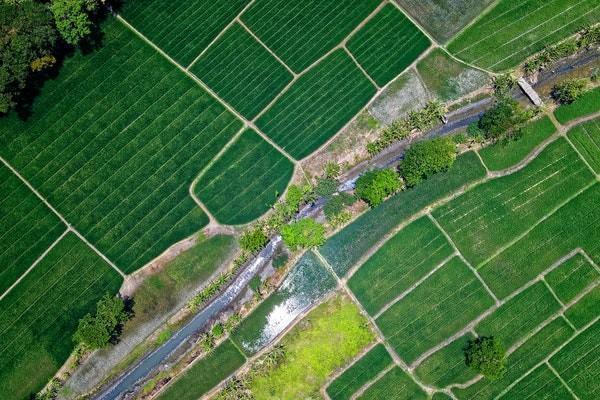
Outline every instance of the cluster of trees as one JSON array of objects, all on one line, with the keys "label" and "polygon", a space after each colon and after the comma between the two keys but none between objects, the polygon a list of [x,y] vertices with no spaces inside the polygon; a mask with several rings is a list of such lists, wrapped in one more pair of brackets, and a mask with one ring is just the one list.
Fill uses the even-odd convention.
[{"label": "cluster of trees", "polygon": [[61,59],[74,47],[86,44],[87,40],[92,38],[104,9],[104,0],[52,0],[48,1],[20,0],[0,0],[0,116],[18,107],[26,108],[35,94],[39,85],[49,76],[55,73]]},{"label": "cluster of trees", "polygon": [[586,79],[579,79],[575,78],[565,80],[555,85],[552,90],[551,94],[555,101],[562,104],[569,104],[575,101],[585,93],[588,84]]},{"label": "cluster of trees", "polygon": [[102,348],[116,340],[120,332],[120,328],[128,319],[130,315],[125,308],[125,304],[121,298],[105,294],[97,304],[95,315],[88,313],[79,321],[78,327],[73,337],[74,341],[78,344],[83,345],[90,350]]},{"label": "cluster of trees", "polygon": [[490,380],[495,380],[501,378],[506,373],[506,354],[504,349],[498,340],[493,337],[487,337],[479,337],[473,340],[469,341],[465,350],[465,361],[467,365]]}]

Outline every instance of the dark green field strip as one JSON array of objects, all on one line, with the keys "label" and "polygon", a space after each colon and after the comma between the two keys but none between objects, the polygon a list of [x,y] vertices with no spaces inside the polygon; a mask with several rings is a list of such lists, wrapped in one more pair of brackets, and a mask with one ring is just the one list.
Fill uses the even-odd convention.
[{"label": "dark green field strip", "polygon": [[558,400],[573,399],[573,397],[557,376],[553,373],[547,365],[542,364],[520,381],[507,392],[499,398],[505,400],[526,400],[530,399]]},{"label": "dark green field strip", "polygon": [[294,168],[293,163],[256,133],[252,130],[246,130],[202,176],[194,188],[197,195],[219,222],[232,225],[250,222],[265,213],[270,208],[285,189],[293,174]]},{"label": "dark green field strip", "polygon": [[355,263],[387,233],[404,220],[427,206],[462,187],[485,176],[485,169],[474,152],[468,152],[458,157],[454,164],[447,172],[434,175],[414,188],[398,193],[377,207],[364,213],[352,223],[330,238],[320,250],[322,254],[340,277],[344,276]]},{"label": "dark green field strip", "polygon": [[457,247],[474,266],[478,266],[505,245],[526,231],[546,214],[593,181],[594,177],[569,144],[562,138],[551,144],[523,169],[513,174],[489,181],[473,189],[434,211],[434,216],[454,241]]},{"label": "dark green field strip", "polygon": [[[597,174],[600,174],[600,118],[574,127],[568,133],[568,137],[583,157]],[[600,95],[598,101],[600,104]]]},{"label": "dark green field strip", "polygon": [[464,383],[478,375],[474,370],[467,366],[465,360],[465,350],[470,340],[474,339],[473,335],[469,333],[454,341],[445,347],[430,356],[426,359],[415,369],[415,373],[422,382],[428,385],[432,385],[438,388],[443,388],[454,383]]},{"label": "dark green field strip", "polygon": [[332,400],[347,400],[351,398],[354,393],[393,363],[393,360],[383,344],[378,344],[360,359],[356,362],[333,381],[326,389],[327,393]]},{"label": "dark green field strip", "polygon": [[182,2],[177,1],[167,2],[159,0],[146,0],[142,1],[129,1],[125,2],[120,12],[123,17],[150,40],[184,67],[190,64],[233,19],[240,13],[250,0],[194,0]]},{"label": "dark green field strip", "polygon": [[53,242],[57,240],[66,227],[54,213],[44,205],[40,199],[16,176],[4,164],[0,164],[0,295],[13,284]]},{"label": "dark green field strip", "polygon": [[600,111],[600,87],[598,87],[585,93],[578,99],[570,104],[562,105],[555,110],[554,115],[561,124],[564,124],[581,117]]},{"label": "dark green field strip", "polygon": [[168,400],[195,400],[199,398],[238,369],[245,363],[246,359],[228,338],[223,343],[218,346],[202,359],[195,363],[187,370],[172,384],[168,386],[166,390],[159,395],[157,399]]},{"label": "dark green field strip", "polygon": [[482,12],[494,0],[395,0],[407,12],[414,18],[437,40],[442,43],[446,42]]},{"label": "dark green field strip", "polygon": [[50,202],[92,242],[124,271],[131,272],[161,253],[165,248],[199,230],[208,220],[189,195],[188,188],[195,177],[243,125],[197,85],[118,22],[113,20],[105,24],[104,34],[107,45],[97,52],[109,60],[97,67],[86,64],[59,77],[67,82],[80,76],[84,82],[82,87],[69,92],[69,96],[61,95],[59,86],[48,95],[55,100],[48,103],[44,94],[34,106],[33,118],[24,122],[11,115],[0,129],[0,136],[7,145],[0,150]]},{"label": "dark green field strip", "polygon": [[347,42],[347,48],[379,86],[384,86],[412,63],[431,44],[429,40],[404,14],[391,4],[387,4]]},{"label": "dark green field strip", "polygon": [[40,390],[63,364],[71,352],[73,343],[71,337],[77,327],[78,321],[83,315],[94,310],[96,302],[106,293],[116,294],[122,282],[122,277],[73,234],[69,232],[44,258],[4,299],[0,300],[0,333],[3,338],[0,348],[0,394],[10,394],[9,399],[23,399]]},{"label": "dark green field strip", "polygon": [[503,377],[497,380],[482,379],[476,383],[464,389],[453,389],[453,393],[461,400],[466,399],[492,399],[497,396],[509,386],[537,364],[545,359],[549,354],[567,341],[574,333],[572,329],[563,318],[559,317],[551,322],[535,334],[508,356],[506,360],[507,370]]},{"label": "dark green field strip", "polygon": [[380,309],[425,276],[432,270],[450,256],[454,251],[442,233],[429,218],[425,216],[410,224],[385,243],[348,281],[348,285],[365,308],[371,315],[375,315]]},{"label": "dark green field strip", "polygon": [[254,354],[272,341],[299,315],[314,304],[337,285],[336,280],[322,264],[314,253],[309,251],[303,255],[295,265],[279,288],[265,300],[245,319],[240,323],[231,336],[232,340],[249,356]]},{"label": "dark green field strip", "polygon": [[565,313],[565,317],[578,329],[583,327],[589,323],[599,315],[600,305],[600,286],[597,286],[584,296],[576,303],[569,308]]},{"label": "dark green field strip", "polygon": [[589,400],[598,399],[600,395],[600,381],[598,377],[600,374],[600,339],[600,320],[595,323],[575,338],[555,355],[551,358],[549,362],[556,370],[568,385],[581,400]]},{"label": "dark green field strip", "polygon": [[546,287],[543,282],[538,282],[517,295],[484,319],[474,328],[479,336],[491,336],[499,340],[506,349],[513,345],[528,334],[534,330],[545,320],[559,311],[560,305],[555,299]]},{"label": "dark green field strip", "polygon": [[432,395],[431,400],[450,400],[453,398],[448,395],[442,392],[437,392]]},{"label": "dark green field strip", "polygon": [[254,118],[293,78],[292,74],[239,24],[235,23],[193,64],[191,71],[208,85],[223,99],[235,108],[248,119]]},{"label": "dark green field strip", "polygon": [[544,117],[529,124],[522,129],[522,136],[515,140],[510,140],[506,142],[501,141],[481,149],[479,153],[483,161],[490,170],[499,171],[514,166],[524,159],[528,155],[538,146],[556,132],[556,128],[547,116]]},{"label": "dark green field strip", "polygon": [[376,92],[375,88],[347,54],[342,50],[337,50],[301,77],[258,119],[257,124],[260,129],[296,159],[301,159],[309,155],[339,131],[371,98]]},{"label": "dark green field strip", "polygon": [[600,280],[600,275],[596,269],[580,254],[576,254],[574,257],[568,260],[545,276],[545,280],[557,296],[563,303],[567,303],[572,300],[587,287]]},{"label": "dark green field strip", "polygon": [[244,13],[241,18],[248,27],[295,72],[300,72],[337,45],[371,13],[381,2],[377,0],[365,0],[358,2],[350,0],[307,0],[292,2],[285,0],[257,0]]},{"label": "dark green field strip", "polygon": [[597,264],[600,259],[600,232],[598,228],[600,221],[600,210],[597,206],[600,200],[600,185],[595,184],[575,198],[537,226],[525,236],[514,244],[503,251],[489,262],[479,269],[479,273],[497,296],[504,297],[517,289],[551,266],[556,261],[578,247],[582,247]]},{"label": "dark green field strip", "polygon": [[433,274],[424,282],[378,317],[376,322],[389,343],[397,350],[401,358],[409,364],[416,360],[422,353],[436,345],[459,330],[485,310],[493,305],[493,301],[483,286],[473,273],[459,258],[455,257],[444,266]]},{"label": "dark green field strip", "polygon": [[470,62],[495,71],[499,71],[514,67],[531,55],[541,50],[548,45],[555,43],[573,34],[585,26],[597,22],[600,18],[600,4],[594,0],[526,0],[518,2],[511,0],[501,0],[493,9],[460,34],[449,44],[448,49],[458,57]]},{"label": "dark green field strip", "polygon": [[399,399],[424,400],[428,398],[426,394],[412,379],[412,378],[399,367],[395,367],[388,372],[365,391],[358,399],[365,400],[378,400]]}]

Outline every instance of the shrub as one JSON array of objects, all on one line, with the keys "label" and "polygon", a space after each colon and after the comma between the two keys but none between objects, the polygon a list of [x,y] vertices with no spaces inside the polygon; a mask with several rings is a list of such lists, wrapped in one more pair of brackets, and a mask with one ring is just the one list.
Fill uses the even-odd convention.
[{"label": "shrub", "polygon": [[505,360],[505,352],[500,343],[494,337],[480,337],[469,342],[465,350],[466,364],[473,369],[491,380],[495,380],[501,378],[506,371]]},{"label": "shrub", "polygon": [[532,113],[525,109],[515,100],[508,98],[504,98],[498,100],[492,108],[486,111],[479,121],[478,126],[482,131],[486,139],[498,140],[506,136],[509,136],[516,132],[519,128],[533,116]]},{"label": "shrub", "polygon": [[306,218],[282,227],[281,232],[283,240],[287,246],[293,250],[300,248],[308,248],[322,245],[325,241],[325,227],[310,218]]},{"label": "shrub", "polygon": [[315,195],[319,197],[330,198],[333,194],[337,192],[337,189],[340,183],[336,179],[332,178],[318,178],[317,182],[317,186],[315,188]]},{"label": "shrub", "polygon": [[562,104],[569,104],[576,100],[584,93],[587,86],[587,81],[584,79],[568,79],[555,85],[552,90],[552,97],[558,102]]},{"label": "shrub", "polygon": [[241,236],[240,241],[240,245],[243,250],[253,254],[261,250],[268,242],[268,238],[263,229],[262,226],[258,225],[248,231],[244,232]]},{"label": "shrub", "polygon": [[499,75],[493,79],[493,85],[494,91],[496,96],[501,98],[510,96],[510,92],[516,85],[517,81],[512,75],[507,73],[508,74]]},{"label": "shrub", "polygon": [[78,327],[73,337],[76,342],[84,345],[91,349],[96,349],[104,347],[116,339],[120,326],[128,319],[129,315],[125,310],[125,306],[123,300],[118,297],[105,294],[97,304],[96,314],[93,316],[88,313],[79,321]]},{"label": "shrub", "polygon": [[275,269],[278,269],[282,267],[286,264],[288,260],[288,256],[287,252],[283,250],[281,246],[280,245],[277,249],[273,258],[272,264]]},{"label": "shrub", "polygon": [[362,175],[356,182],[356,195],[368,203],[372,208],[380,204],[389,196],[400,190],[402,187],[402,183],[397,172],[392,169],[385,169],[381,170],[370,171]]},{"label": "shrub", "polygon": [[249,284],[248,284],[250,288],[255,294],[259,295],[261,294],[260,287],[261,289],[262,282],[260,276],[256,275],[252,277],[252,278],[249,282]]},{"label": "shrub", "polygon": [[223,336],[225,332],[224,325],[218,322],[214,324],[211,330],[211,335],[215,338],[219,338]]},{"label": "shrub", "polygon": [[332,161],[329,161],[325,164],[324,169],[324,177],[326,178],[333,179],[337,179],[341,173],[341,169],[340,165]]},{"label": "shrub", "polygon": [[344,211],[346,207],[350,206],[356,201],[356,197],[348,193],[342,192],[337,195],[330,198],[325,205],[323,209],[326,218],[330,221]]},{"label": "shrub", "polygon": [[400,166],[400,172],[405,181],[408,186],[415,186],[423,180],[436,173],[447,170],[453,163],[456,158],[456,146],[451,138],[445,137],[416,143],[408,149]]}]

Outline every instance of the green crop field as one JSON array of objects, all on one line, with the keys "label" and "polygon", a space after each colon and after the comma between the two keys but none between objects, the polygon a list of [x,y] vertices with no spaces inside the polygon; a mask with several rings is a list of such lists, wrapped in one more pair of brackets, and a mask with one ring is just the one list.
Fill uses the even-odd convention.
[{"label": "green crop field", "polygon": [[379,206],[364,213],[351,224],[327,240],[324,246],[319,250],[340,277],[345,275],[356,262],[387,233],[403,221],[423,208],[458,189],[485,176],[485,169],[474,152],[467,152],[457,158],[454,164],[447,172],[434,175],[416,187],[399,193],[389,199]]},{"label": "green crop field", "polygon": [[412,363],[424,352],[458,331],[478,315],[494,304],[493,300],[471,270],[459,258],[454,258],[445,265],[407,295],[388,309],[375,321],[388,341],[398,352],[401,358],[408,363]]},{"label": "green crop field", "polygon": [[596,174],[600,174],[600,118],[574,127],[568,133],[568,138],[574,145],[578,151],[593,169]]},{"label": "green crop field", "polygon": [[246,31],[241,25],[236,23],[229,28],[219,38],[191,67],[191,71],[214,90],[221,97],[248,119],[254,118],[293,78],[292,74],[273,56]]},{"label": "green crop field", "polygon": [[597,206],[600,195],[600,185],[596,184],[586,190],[534,228],[525,236],[503,251],[480,268],[479,272],[497,296],[504,297],[520,287],[546,269],[559,259],[578,247],[582,248],[597,264],[600,259],[600,233],[597,228],[600,221],[600,211]]},{"label": "green crop field", "polygon": [[514,67],[531,55],[541,50],[546,46],[557,42],[575,33],[585,26],[599,21],[600,17],[600,4],[595,0],[527,0],[516,2],[512,0],[500,0],[492,9],[452,40],[448,47],[449,51],[459,58],[469,62],[494,71],[501,71]]},{"label": "green crop field", "polygon": [[423,26],[435,39],[442,43],[446,42],[480,14],[494,0],[396,0],[397,3]]},{"label": "green crop field", "polygon": [[0,301],[0,331],[3,339],[0,345],[0,392],[3,396],[10,393],[10,398],[28,398],[42,388],[68,358],[72,349],[71,337],[77,326],[79,319],[89,312],[93,312],[100,297],[106,293],[116,293],[122,282],[122,278],[95,253],[72,233],[68,233],[21,282]]},{"label": "green crop field", "polygon": [[52,243],[57,240],[66,227],[54,213],[44,205],[40,199],[16,176],[4,164],[0,164],[0,295],[13,284]]},{"label": "green crop field", "polygon": [[504,376],[497,380],[481,379],[476,383],[464,389],[453,389],[453,393],[460,399],[478,400],[483,399],[493,399],[524,374],[570,338],[574,332],[564,319],[559,317],[547,325],[535,334],[508,356],[506,360],[507,370]]},{"label": "green crop field", "polygon": [[383,371],[389,366],[393,364],[393,360],[383,344],[379,344],[374,347],[366,354],[334,380],[326,389],[328,395],[331,400],[349,400],[356,391]]},{"label": "green crop field", "polygon": [[555,110],[554,114],[558,121],[563,124],[567,123],[581,117],[595,113],[600,111],[600,87],[599,87],[587,92],[571,104],[562,105]]},{"label": "green crop field", "polygon": [[546,287],[543,282],[538,282],[517,295],[505,303],[491,314],[476,325],[475,330],[479,336],[493,336],[503,344],[504,348],[508,348],[531,332],[545,320],[559,311],[560,305],[555,299]]},{"label": "green crop field", "polygon": [[600,274],[581,254],[577,254],[572,258],[565,262],[545,276],[546,281],[560,300],[566,304],[572,300],[587,287],[600,280]]},{"label": "green crop field", "polygon": [[125,1],[121,11],[124,18],[170,56],[185,67],[191,63],[211,42],[244,8],[251,0],[194,0],[182,2],[166,2],[159,0],[147,0],[143,1]]},{"label": "green crop field", "polygon": [[31,118],[24,122],[14,115],[7,116],[0,127],[1,154],[37,188],[47,200],[90,241],[124,271],[132,272],[164,251],[167,247],[199,230],[207,223],[207,218],[189,195],[188,189],[195,176],[241,128],[241,123],[197,85],[116,20],[110,20],[104,30],[106,45],[89,57],[76,56],[67,60],[57,81],[49,81],[35,104]]},{"label": "green crop field", "polygon": [[426,359],[415,369],[415,373],[423,383],[434,386],[439,388],[443,388],[453,383],[463,383],[475,377],[478,374],[472,369],[466,365],[465,356],[465,350],[469,341],[475,337],[469,333],[453,341],[453,342],[430,356]]},{"label": "green crop field", "polygon": [[347,47],[356,59],[379,86],[383,86],[393,79],[412,63],[424,51],[429,47],[430,41],[404,14],[391,4],[387,4],[347,42]]},{"label": "green crop field", "polygon": [[600,336],[600,322],[599,320],[574,339],[566,346],[549,360],[550,363],[574,392],[581,400],[590,400],[597,399],[600,394],[600,382],[597,378],[600,372],[600,342],[598,339]]},{"label": "green crop field", "polygon": [[582,328],[598,316],[598,311],[600,308],[600,286],[597,286],[584,296],[576,303],[569,308],[565,313],[565,317],[577,328]]},{"label": "green crop field", "polygon": [[249,356],[255,353],[273,340],[300,314],[314,304],[328,292],[336,286],[335,279],[312,252],[306,252],[295,265],[279,288],[265,300],[245,319],[241,322],[232,335],[232,340]]},{"label": "green crop field", "polygon": [[337,45],[361,23],[381,2],[377,0],[365,0],[358,2],[347,0],[326,1],[318,0],[304,0],[300,2],[292,2],[285,0],[257,0],[241,16],[242,21],[295,72],[300,72]]},{"label": "green crop field", "polygon": [[201,177],[193,189],[197,195],[219,222],[227,224],[243,224],[249,222],[265,213],[284,191],[293,174],[294,168],[293,163],[252,130],[246,130],[227,150]]},{"label": "green crop field", "polygon": [[423,217],[404,228],[381,247],[351,278],[348,282],[349,287],[370,314],[374,315],[387,303],[396,297],[425,276],[453,253],[453,249],[444,236],[428,217]]},{"label": "green crop field", "polygon": [[488,168],[495,171],[506,169],[514,166],[524,159],[538,146],[556,132],[556,128],[547,116],[544,117],[528,124],[521,131],[522,135],[515,140],[501,141],[482,148],[479,153],[483,161]]},{"label": "green crop field", "polygon": [[246,359],[228,338],[224,342],[211,351],[208,355],[196,362],[179,378],[157,397],[158,399],[167,400],[196,400],[234,372],[243,365]]},{"label": "green crop field", "polygon": [[371,98],[376,92],[375,88],[347,54],[342,50],[337,50],[297,80],[257,121],[257,126],[295,159],[302,159],[316,150],[342,128]]},{"label": "green crop field", "polygon": [[434,211],[433,215],[452,238],[458,248],[474,266],[479,265],[501,248],[505,244],[522,234],[545,215],[591,182],[595,178],[568,143],[563,139],[559,139],[547,147],[543,152],[524,168],[516,173],[486,182]]},{"label": "green crop field", "polygon": [[378,400],[397,399],[426,400],[428,397],[412,379],[409,375],[407,375],[400,367],[395,367],[388,372],[365,391],[358,399],[365,400]]},{"label": "green crop field", "polygon": [[499,399],[512,400],[557,399],[571,399],[572,397],[568,389],[564,386],[556,375],[545,365],[541,365],[522,379]]}]

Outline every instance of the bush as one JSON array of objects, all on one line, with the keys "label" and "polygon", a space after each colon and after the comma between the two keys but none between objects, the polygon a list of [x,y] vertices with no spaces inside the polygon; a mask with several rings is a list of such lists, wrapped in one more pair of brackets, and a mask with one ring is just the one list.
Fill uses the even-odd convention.
[{"label": "bush", "polygon": [[80,321],[77,329],[73,337],[76,342],[84,345],[91,349],[96,349],[104,347],[116,339],[120,326],[128,319],[129,315],[125,310],[125,306],[123,300],[118,297],[107,294],[98,301],[95,317],[88,313]]},{"label": "bush", "polygon": [[325,227],[310,218],[306,218],[282,227],[281,232],[283,240],[288,247],[293,250],[300,248],[308,248],[320,246],[325,242]]},{"label": "bush", "polygon": [[402,187],[402,183],[396,171],[392,169],[385,169],[381,170],[370,171],[362,175],[356,182],[356,195],[368,203],[372,208],[380,204],[389,196],[400,190]]},{"label": "bush", "polygon": [[256,275],[252,277],[252,278],[249,282],[249,286],[252,291],[256,294],[260,296],[261,294],[261,290],[260,290],[262,283],[260,276]]},{"label": "bush", "polygon": [[348,193],[343,192],[330,198],[325,205],[323,210],[326,217],[329,221],[337,216],[345,210],[345,208],[351,205],[356,201],[356,197]]},{"label": "bush", "polygon": [[526,122],[533,116],[532,113],[525,109],[515,100],[508,98],[504,98],[497,101],[493,108],[487,110],[478,122],[478,126],[482,131],[486,139],[497,140],[513,134]]},{"label": "bush", "polygon": [[326,178],[333,179],[337,179],[341,173],[341,169],[340,165],[332,161],[329,161],[325,164],[324,169],[324,177]]},{"label": "bush", "polygon": [[256,226],[250,230],[245,232],[241,236],[240,241],[240,245],[243,250],[253,254],[261,250],[268,242],[268,238],[263,229],[261,225]]},{"label": "bush", "polygon": [[569,104],[573,102],[580,97],[584,93],[587,86],[587,81],[584,79],[568,79],[555,85],[552,90],[552,96],[558,103],[565,104]]},{"label": "bush", "polygon": [[279,246],[275,252],[272,263],[273,267],[273,268],[278,269],[284,266],[287,262],[289,257],[288,256],[287,251],[283,250],[282,246]]},{"label": "bush", "polygon": [[465,350],[466,364],[470,367],[490,380],[495,380],[501,378],[506,371],[505,360],[505,352],[500,343],[494,337],[480,337],[469,342]]},{"label": "bush", "polygon": [[315,188],[315,195],[318,197],[330,198],[333,194],[337,192],[337,189],[340,183],[336,179],[332,178],[318,178],[317,182],[317,186]]},{"label": "bush", "polygon": [[498,98],[509,97],[510,95],[510,91],[514,88],[517,83],[517,81],[512,75],[507,73],[496,77],[493,80],[493,86],[495,94]]},{"label": "bush", "polygon": [[415,186],[423,180],[436,173],[447,170],[453,163],[457,155],[456,150],[456,146],[451,138],[445,137],[416,143],[408,149],[400,166],[400,172],[407,186]]}]

